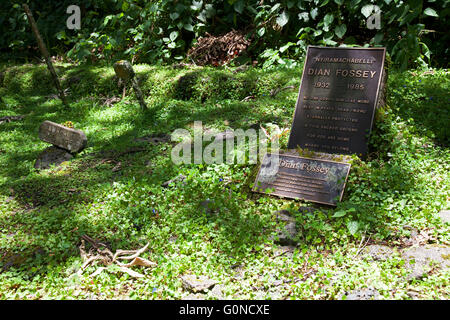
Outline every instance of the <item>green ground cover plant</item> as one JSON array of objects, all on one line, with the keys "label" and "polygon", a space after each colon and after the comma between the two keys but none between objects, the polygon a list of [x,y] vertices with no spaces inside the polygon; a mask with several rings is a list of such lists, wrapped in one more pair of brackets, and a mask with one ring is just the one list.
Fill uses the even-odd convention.
[{"label": "green ground cover plant", "polygon": [[[0,299],[181,299],[189,294],[182,287],[180,276],[186,274],[205,275],[219,283],[224,297],[231,299],[344,299],[349,291],[370,286],[378,290],[381,299],[411,299],[414,291],[419,299],[448,299],[448,269],[434,271],[424,278],[410,281],[405,280],[408,271],[397,249],[386,261],[374,261],[359,250],[365,241],[401,248],[414,228],[427,234],[429,243],[449,245],[449,226],[439,219],[438,212],[448,207],[450,181],[449,122],[449,71],[444,69],[389,72],[386,106],[377,112],[367,158],[354,157],[343,200],[336,208],[252,193],[251,189],[258,166],[248,164],[174,165],[170,157],[174,143],[149,144],[135,139],[149,134],[169,134],[179,127],[191,130],[193,122],[200,120],[205,127],[221,130],[273,124],[290,129],[298,90],[282,90],[274,97],[271,90],[293,85],[298,88],[302,67],[265,69],[252,68],[236,74],[232,68],[152,66],[141,64],[134,66],[149,109],[142,112],[130,87],[124,100],[107,104],[108,99],[123,95],[111,66],[56,63],[56,67],[64,88],[70,88],[69,109],[52,96],[52,83],[44,64],[1,65],[3,79],[0,85],[0,116],[24,115],[24,120],[1,123],[0,128]],[[112,266],[95,277],[90,277],[97,267],[90,267],[79,276],[75,275],[82,263],[79,250],[80,237],[84,234],[108,243],[113,250],[139,248],[150,242],[149,250],[142,256],[158,264],[152,268],[133,267],[144,274],[145,278],[135,279]],[[71,124],[87,134],[89,146],[72,160],[46,170],[37,171],[33,166],[38,155],[48,145],[38,139],[38,127],[45,120]],[[291,255],[279,253],[280,247],[273,242],[280,222],[276,218],[276,210],[288,210],[295,218],[299,230],[298,245]],[[162,184],[181,174],[187,179],[165,189]],[[315,212],[298,212],[299,208],[306,205],[315,208]],[[203,297],[216,300],[216,293],[209,291]],[[208,209],[201,204],[207,199],[214,200]],[[281,148],[286,148],[287,141],[281,140]]]}]

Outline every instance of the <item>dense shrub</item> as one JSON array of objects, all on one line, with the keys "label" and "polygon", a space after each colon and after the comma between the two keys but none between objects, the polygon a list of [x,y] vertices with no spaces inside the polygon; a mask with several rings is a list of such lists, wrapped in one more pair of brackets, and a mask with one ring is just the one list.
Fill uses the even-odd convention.
[{"label": "dense shrub", "polygon": [[[194,44],[196,39],[208,32],[212,34],[223,34],[233,29],[244,30],[253,43],[248,52],[249,58],[257,58],[267,67],[276,64],[295,65],[296,58],[300,57],[311,44],[328,46],[355,45],[386,46],[394,63],[402,68],[431,65],[447,67],[448,63],[448,49],[449,35],[447,18],[450,12],[448,0],[429,1],[413,0],[391,0],[377,1],[375,7],[370,0],[207,0],[158,0],[154,1],[134,0],[115,0],[45,1],[33,2],[29,1],[7,0],[0,3],[0,24],[3,28],[0,43],[2,49],[16,56],[20,53],[27,54],[30,47],[36,47],[20,4],[28,1],[40,29],[52,53],[64,55],[76,60],[118,59],[124,57],[137,62],[165,62],[185,59],[185,53]],[[70,30],[66,29],[67,8],[71,3],[81,7],[81,30]],[[381,29],[368,29],[366,22],[379,7],[380,11]]]}]

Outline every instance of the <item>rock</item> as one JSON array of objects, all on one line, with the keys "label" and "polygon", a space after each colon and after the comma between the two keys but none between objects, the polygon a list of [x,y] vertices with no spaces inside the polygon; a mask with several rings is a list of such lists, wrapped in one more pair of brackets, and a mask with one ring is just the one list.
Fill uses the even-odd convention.
[{"label": "rock", "polygon": [[301,213],[305,214],[306,213],[311,213],[311,214],[315,212],[318,209],[311,207],[305,206],[301,206],[300,208],[299,206],[298,212]]},{"label": "rock", "polygon": [[276,213],[276,218],[278,222],[286,223],[286,225],[280,229],[277,230],[277,236],[273,239],[276,244],[283,246],[296,246],[297,242],[294,240],[298,233],[296,226],[295,218],[291,216],[289,210],[277,210]]},{"label": "rock", "polygon": [[162,134],[158,135],[149,135],[137,138],[133,141],[140,142],[144,142],[154,144],[165,143],[170,141],[171,139],[170,135],[165,134]]},{"label": "rock", "polygon": [[114,63],[113,67],[115,72],[118,77],[124,80],[127,80],[132,78],[136,75],[132,67],[131,63],[125,60],[121,60]]},{"label": "rock", "polygon": [[41,125],[39,129],[39,137],[42,141],[47,142],[66,150],[72,153],[76,153],[84,149],[87,143],[87,139],[85,134],[82,131],[66,127],[62,125],[49,121],[44,121]]},{"label": "rock", "polygon": [[405,249],[402,253],[402,257],[405,261],[405,266],[412,271],[411,272],[406,279],[410,280],[415,279],[419,279],[423,277],[428,273],[430,269],[433,264],[441,268],[448,268],[450,265],[450,247],[446,246],[430,245],[423,245],[425,246],[412,247]]},{"label": "rock", "polygon": [[[349,293],[346,292],[346,300],[371,300],[375,299],[375,300],[379,299],[379,293],[376,289],[372,288],[364,288],[362,289],[358,289],[354,290]],[[341,298],[342,300],[342,295]]]},{"label": "rock", "polygon": [[7,260],[5,262],[1,261],[3,265],[1,269],[1,271],[6,271],[10,268],[16,266],[18,266],[22,264],[26,261],[26,257],[24,255],[20,254],[14,254],[7,258],[3,260]]},{"label": "rock", "polygon": [[363,249],[363,253],[365,253],[369,255],[373,260],[379,261],[383,261],[388,259],[392,256],[394,252],[393,249],[387,246],[381,245],[369,245]]},{"label": "rock", "polygon": [[412,291],[408,291],[407,294],[412,300],[419,300],[420,298],[420,296],[418,292]]},{"label": "rock", "polygon": [[71,86],[75,84],[77,84],[81,81],[81,77],[79,76],[74,76],[67,78],[66,82],[66,86]]},{"label": "rock", "polygon": [[265,300],[266,298],[266,292],[262,290],[259,290],[255,291],[251,294],[253,295],[251,299],[254,300]]},{"label": "rock", "polygon": [[295,222],[295,218],[291,216],[291,213],[287,210],[279,210],[275,212],[277,221],[290,222]]},{"label": "rock", "polygon": [[245,274],[245,267],[243,265],[239,264],[232,266],[233,272],[233,276],[232,276],[235,280],[239,280],[243,278]]},{"label": "rock", "polygon": [[218,210],[214,209],[215,203],[215,201],[213,200],[207,199],[203,201],[199,204],[205,209],[205,213],[210,214],[210,213],[214,213]]},{"label": "rock", "polygon": [[450,223],[450,210],[444,210],[440,212],[439,211],[439,215],[441,219],[443,222],[444,223]]},{"label": "rock", "polygon": [[35,163],[34,168],[39,170],[46,169],[50,168],[51,165],[58,165],[65,161],[70,161],[73,157],[73,155],[63,149],[59,148],[55,146],[52,146],[45,149],[38,157]]},{"label": "rock", "polygon": [[246,71],[248,70],[249,66],[245,64],[240,66],[239,66],[235,68],[232,72],[235,73]]},{"label": "rock", "polygon": [[182,300],[205,300],[205,295],[203,294],[193,294],[191,293],[181,299]]},{"label": "rock", "polygon": [[142,91],[139,85],[137,77],[135,79],[135,73],[131,64],[131,63],[125,60],[120,60],[113,64],[116,75],[125,82],[129,82],[127,81],[130,80],[135,93],[140,105],[141,105],[142,109],[147,109],[147,105],[146,105]]},{"label": "rock", "polygon": [[194,275],[185,275],[181,277],[182,283],[183,288],[190,291],[194,293],[205,292],[205,291],[210,289],[215,286],[216,282],[216,281],[209,279],[208,278],[204,276],[200,276],[198,277]]},{"label": "rock", "polygon": [[284,228],[284,229],[278,231],[278,235],[277,233],[278,238],[276,241],[277,244],[284,246],[296,246],[298,241],[294,240],[298,233],[295,222],[289,222]]},{"label": "rock", "polygon": [[272,288],[270,288],[268,293],[270,298],[270,300],[281,300],[284,296],[283,289],[282,287],[277,285],[276,287]]},{"label": "rock", "polygon": [[309,158],[315,158],[317,159],[333,161],[346,163],[350,163],[352,160],[351,156],[348,155],[332,154],[307,150],[303,150],[302,153],[295,149],[289,149],[282,151],[280,149],[280,154],[289,155],[299,156]]},{"label": "rock", "polygon": [[184,182],[184,181],[186,178],[186,176],[179,174],[181,175],[179,175],[173,179],[167,181],[162,184],[162,187],[166,188],[170,186],[172,184],[179,182]]},{"label": "rock", "polygon": [[285,256],[292,257],[294,252],[296,248],[296,246],[281,246],[278,248],[274,249],[274,257]]},{"label": "rock", "polygon": [[223,287],[220,285],[215,285],[211,291],[210,293],[211,297],[216,299],[219,300],[225,300],[225,297],[223,293]]},{"label": "rock", "polygon": [[249,129],[253,129],[257,131],[261,129],[261,124],[257,122],[251,122],[247,121],[247,125]]}]

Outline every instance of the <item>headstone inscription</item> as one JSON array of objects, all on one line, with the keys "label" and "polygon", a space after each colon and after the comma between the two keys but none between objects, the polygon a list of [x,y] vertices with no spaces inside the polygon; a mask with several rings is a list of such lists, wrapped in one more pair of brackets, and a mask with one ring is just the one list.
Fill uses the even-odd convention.
[{"label": "headstone inscription", "polygon": [[288,149],[293,149],[299,146],[304,149],[321,152],[332,153],[365,155],[367,151],[367,137],[370,132],[378,99],[384,66],[385,48],[333,48],[308,46],[296,108],[288,144]]},{"label": "headstone inscription", "polygon": [[302,199],[310,201],[334,206],[341,200],[350,168],[350,164],[326,160],[306,158],[292,155],[267,153],[263,160],[252,191],[295,199]]}]

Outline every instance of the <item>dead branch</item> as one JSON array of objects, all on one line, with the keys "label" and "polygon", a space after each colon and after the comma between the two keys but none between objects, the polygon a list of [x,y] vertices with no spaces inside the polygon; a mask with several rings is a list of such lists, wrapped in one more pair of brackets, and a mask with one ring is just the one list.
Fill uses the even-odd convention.
[{"label": "dead branch", "polygon": [[280,92],[284,90],[291,89],[296,89],[296,86],[292,85],[291,86],[287,86],[283,88],[277,88],[272,90],[270,94],[271,97],[273,98]]},{"label": "dead branch", "polygon": [[[139,256],[148,249],[149,243],[146,244],[143,248],[136,250],[117,250],[115,254],[111,252],[107,245],[90,237],[87,235],[82,235],[81,238],[80,253],[83,263],[77,273],[80,276],[88,266],[93,265],[99,261],[106,267],[99,267],[95,272],[91,274],[91,278],[96,276],[106,269],[108,265],[116,264],[122,272],[126,272],[131,276],[137,278],[145,277],[143,275],[128,268],[134,266],[155,267],[157,264]],[[91,249],[86,253],[85,240],[91,244]],[[127,260],[133,260],[128,263],[122,263],[118,261],[118,259]],[[129,255],[127,256],[120,256],[122,255]]]},{"label": "dead branch", "polygon": [[52,77],[58,92],[60,98],[65,106],[68,106],[66,101],[64,92],[61,87],[58,77],[53,67],[50,56],[46,47],[43,41],[32,14],[27,4],[23,4],[24,9],[31,27],[38,44],[38,46],[46,62],[49,71]]}]

